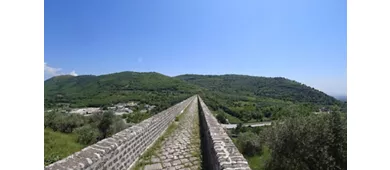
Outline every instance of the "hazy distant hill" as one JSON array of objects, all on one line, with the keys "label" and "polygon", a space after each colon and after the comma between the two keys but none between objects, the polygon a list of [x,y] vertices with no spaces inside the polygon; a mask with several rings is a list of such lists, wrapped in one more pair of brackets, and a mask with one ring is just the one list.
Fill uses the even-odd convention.
[{"label": "hazy distant hill", "polygon": [[336,99],[320,91],[302,84],[295,81],[284,78],[279,77],[273,78],[264,77],[260,77],[241,75],[194,75],[188,74],[186,75],[181,75],[176,77],[188,82],[199,86],[207,89],[211,91],[219,92],[227,94],[235,95],[256,97],[265,98],[269,98],[287,101],[298,102],[305,102],[318,104],[325,105],[332,105],[338,103]]},{"label": "hazy distant hill", "polygon": [[334,96],[335,98],[341,101],[347,101],[347,96]]},{"label": "hazy distant hill", "polygon": [[201,95],[209,107],[217,113],[221,114],[231,122],[237,123],[241,121],[245,122],[265,120],[274,120],[294,114],[308,115],[313,113],[324,107],[328,108],[336,106],[346,113],[346,104],[320,91],[295,81],[279,77],[272,78],[266,77],[260,77],[241,75],[198,75],[188,74],[177,76],[177,77],[189,83],[199,86],[203,89]]}]

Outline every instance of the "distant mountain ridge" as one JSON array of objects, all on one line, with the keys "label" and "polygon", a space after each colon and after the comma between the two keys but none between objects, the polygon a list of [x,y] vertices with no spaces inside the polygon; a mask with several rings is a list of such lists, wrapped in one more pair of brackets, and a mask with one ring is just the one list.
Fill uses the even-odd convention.
[{"label": "distant mountain ridge", "polygon": [[199,86],[207,89],[211,91],[215,91],[228,94],[241,95],[251,96],[256,97],[266,97],[280,100],[284,100],[298,102],[304,102],[320,104],[325,105],[332,105],[338,103],[337,99],[322,92],[314,88],[305,85],[296,81],[281,77],[262,77],[242,75],[229,74],[221,75],[204,75],[187,74],[183,75],[176,76],[176,77],[188,82]]},{"label": "distant mountain ridge", "polygon": [[194,94],[206,94],[218,96],[228,96],[239,99],[252,99],[264,101],[281,102],[308,103],[319,105],[330,105],[339,104],[338,100],[318,90],[298,82],[281,77],[257,77],[253,76],[229,74],[223,75],[202,75],[188,74],[171,77],[155,72],[135,72],[128,71],[103,75],[58,76],[48,79],[44,82],[45,90],[45,108],[55,107],[60,103],[69,103],[71,107],[94,106],[98,107],[120,102],[132,100],[143,101],[163,107],[166,107]]},{"label": "distant mountain ridge", "polygon": [[333,97],[335,97],[335,98],[341,101],[347,101],[347,96],[345,95],[338,95]]},{"label": "distant mountain ridge", "polygon": [[73,107],[79,107],[92,106],[97,107],[125,101],[134,100],[142,101],[161,106],[167,107],[198,92],[200,90],[197,86],[190,84],[178,79],[167,76],[154,72],[149,72],[141,73],[128,71],[97,76],[92,75],[70,76],[58,76],[50,78],[44,82],[45,100],[45,108],[55,107],[60,103],[69,103]]}]

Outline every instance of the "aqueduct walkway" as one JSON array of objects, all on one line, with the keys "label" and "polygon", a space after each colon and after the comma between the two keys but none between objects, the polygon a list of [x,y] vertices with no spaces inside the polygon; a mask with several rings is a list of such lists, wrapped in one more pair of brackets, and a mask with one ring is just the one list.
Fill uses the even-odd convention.
[{"label": "aqueduct walkway", "polygon": [[114,135],[71,155],[64,159],[45,167],[45,170],[123,170],[138,169],[146,170],[169,169],[176,170],[176,169],[239,170],[250,170],[248,163],[221,126],[200,97],[196,95],[189,98],[147,119],[136,125],[126,129]]}]

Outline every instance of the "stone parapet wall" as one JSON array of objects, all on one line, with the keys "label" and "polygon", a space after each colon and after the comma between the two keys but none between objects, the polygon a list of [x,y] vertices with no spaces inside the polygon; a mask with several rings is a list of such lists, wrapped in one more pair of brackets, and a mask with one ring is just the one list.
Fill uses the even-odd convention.
[{"label": "stone parapet wall", "polygon": [[247,161],[234,144],[233,142],[224,129],[213,115],[200,97],[198,97],[199,102],[200,122],[201,127],[202,143],[202,147],[204,158],[204,168],[212,170],[250,170],[250,168]]},{"label": "stone parapet wall", "polygon": [[102,140],[75,153],[62,160],[56,162],[45,167],[45,170],[126,170],[130,168],[153,142],[157,140],[167,128],[175,119],[177,115],[181,114],[184,110],[192,101],[196,99],[196,96],[193,96],[149,118],[110,137]]}]

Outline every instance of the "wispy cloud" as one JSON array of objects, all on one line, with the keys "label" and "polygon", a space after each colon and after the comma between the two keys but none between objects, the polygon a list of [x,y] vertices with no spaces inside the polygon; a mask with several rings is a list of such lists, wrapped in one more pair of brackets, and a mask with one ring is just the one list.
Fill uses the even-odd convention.
[{"label": "wispy cloud", "polygon": [[63,69],[59,68],[56,68],[48,66],[48,65],[45,61],[44,66],[44,70],[45,74],[49,75],[50,76],[55,76],[60,75],[59,71]]},{"label": "wispy cloud", "polygon": [[78,76],[78,74],[73,70],[74,71],[70,72],[70,75],[74,76]]},{"label": "wispy cloud", "polygon": [[78,76],[78,75],[75,71],[74,69],[72,72],[71,72],[67,74],[65,72],[65,74],[61,72],[62,69],[61,68],[57,68],[49,66],[45,61],[44,66],[44,71],[45,77],[50,77],[62,75],[67,75]]}]

